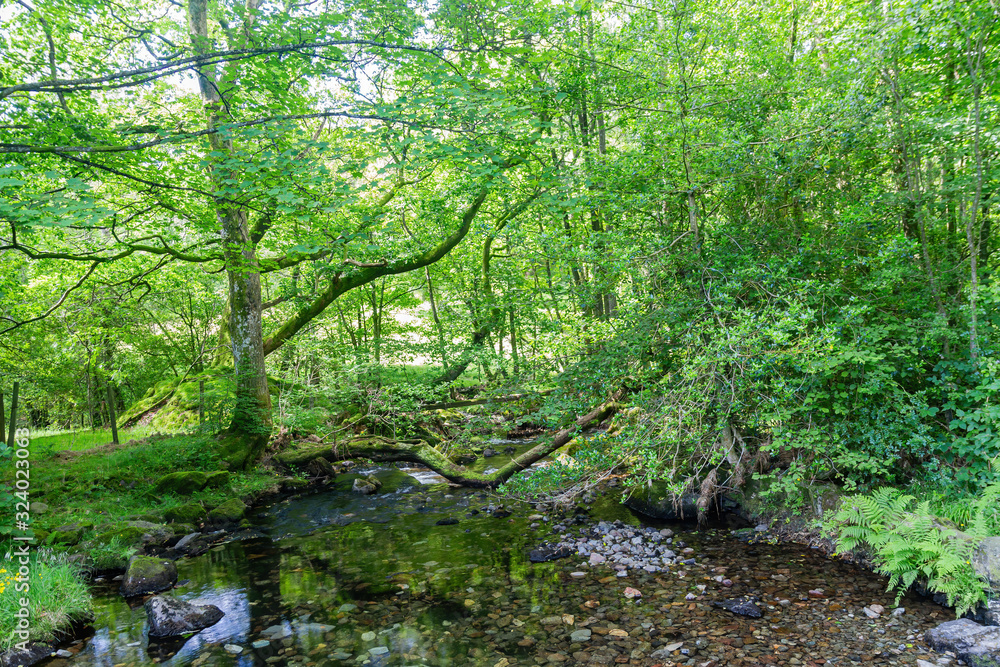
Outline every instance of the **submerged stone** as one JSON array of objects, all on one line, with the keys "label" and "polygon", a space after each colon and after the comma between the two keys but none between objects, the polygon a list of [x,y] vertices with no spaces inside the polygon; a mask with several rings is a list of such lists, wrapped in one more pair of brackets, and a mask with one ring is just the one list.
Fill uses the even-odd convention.
[{"label": "submerged stone", "polygon": [[574,553],[569,547],[549,544],[544,544],[529,552],[529,561],[536,563],[546,562],[568,557]]},{"label": "submerged stone", "polygon": [[168,596],[155,596],[143,604],[149,618],[149,637],[170,637],[198,631],[213,625],[223,618],[225,614],[217,607],[213,605],[194,605]]},{"label": "submerged stone", "polygon": [[715,601],[712,604],[717,607],[731,612],[738,615],[755,618],[761,617],[761,612],[759,608],[756,604],[757,598],[750,596],[743,596],[743,597],[727,600],[721,602]]}]

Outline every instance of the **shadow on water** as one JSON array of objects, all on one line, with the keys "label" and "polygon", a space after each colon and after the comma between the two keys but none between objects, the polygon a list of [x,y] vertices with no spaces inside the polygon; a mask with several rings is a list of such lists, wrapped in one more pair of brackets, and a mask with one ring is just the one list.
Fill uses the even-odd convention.
[{"label": "shadow on water", "polygon": [[[789,607],[769,606],[762,626],[779,638],[796,631],[815,647],[835,646],[840,629],[830,630],[829,615],[854,600],[889,603],[883,580],[794,545],[743,545],[723,533],[679,534],[709,566],[689,572],[635,573],[620,580],[609,570],[587,570],[580,557],[539,564],[528,562],[528,551],[550,536],[550,525],[523,507],[512,517],[495,518],[488,511],[497,500],[479,492],[442,485],[425,472],[384,468],[341,477],[323,492],[282,500],[252,517],[265,536],[223,544],[198,557],[178,561],[179,579],[191,581],[171,593],[186,601],[219,606],[227,615],[216,625],[178,642],[149,642],[146,638],[146,615],[141,605],[132,610],[111,586],[97,590],[95,632],[69,660],[53,659],[49,666],[199,665],[493,665],[505,658],[512,664],[533,664],[552,650],[568,657],[574,650],[613,651],[617,638],[605,635],[616,623],[646,633],[635,642],[645,650],[678,637],[711,633],[751,650],[760,627],[689,601],[694,594],[755,594],[774,602],[782,597]],[[618,519],[635,526],[639,520],[612,498],[591,505],[589,522]],[[384,484],[381,493],[363,497],[349,491],[357,475],[376,474]],[[592,644],[573,644],[570,635],[590,615],[595,632]],[[650,601],[645,606],[621,596],[625,584],[642,588]],[[808,600],[807,591],[819,587],[831,592],[820,608]],[[732,589],[721,589],[714,575],[720,570],[735,582]],[[480,466],[503,464],[510,455],[478,462]],[[457,524],[437,525],[444,518],[459,519]]]}]

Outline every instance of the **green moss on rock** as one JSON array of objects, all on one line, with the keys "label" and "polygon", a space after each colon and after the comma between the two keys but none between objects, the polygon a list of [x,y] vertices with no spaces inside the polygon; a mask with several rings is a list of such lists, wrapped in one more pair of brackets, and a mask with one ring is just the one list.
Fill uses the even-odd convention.
[{"label": "green moss on rock", "polygon": [[209,522],[213,524],[226,524],[237,523],[242,520],[246,511],[247,507],[241,500],[234,498],[226,502],[209,512],[208,517]]},{"label": "green moss on rock", "polygon": [[206,510],[198,503],[188,503],[167,510],[163,515],[168,522],[194,524],[206,516]]},{"label": "green moss on rock", "polygon": [[207,474],[206,484],[205,488],[214,489],[225,488],[230,484],[231,474],[227,471],[215,471]]},{"label": "green moss on rock", "polygon": [[59,527],[53,530],[46,538],[46,544],[51,545],[59,545],[72,546],[78,544],[81,540],[84,529],[81,526],[73,524]]},{"label": "green moss on rock", "polygon": [[204,472],[198,471],[182,471],[169,474],[161,478],[157,483],[154,489],[155,494],[172,493],[179,495],[189,495],[201,490],[206,486],[208,477]]},{"label": "green moss on rock", "polygon": [[173,587],[178,577],[176,567],[172,561],[161,558],[155,558],[143,556],[134,556],[129,562],[128,568],[121,584],[121,594],[125,597],[129,597],[162,591]]}]

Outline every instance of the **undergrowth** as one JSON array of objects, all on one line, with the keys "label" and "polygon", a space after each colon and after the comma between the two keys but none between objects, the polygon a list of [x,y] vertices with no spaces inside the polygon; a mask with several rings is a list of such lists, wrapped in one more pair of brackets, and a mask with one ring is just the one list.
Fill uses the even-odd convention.
[{"label": "undergrowth", "polygon": [[[56,631],[65,630],[73,620],[78,620],[87,616],[91,609],[91,598],[79,566],[68,561],[65,555],[57,554],[47,549],[32,551],[27,582],[17,580],[17,561],[12,558],[12,542],[0,546],[0,612],[0,651],[6,650],[23,640],[16,634],[19,619],[16,615],[21,608],[20,599],[26,596],[29,601],[30,641],[43,641],[52,639]],[[24,583],[28,583],[28,590],[24,591]]]},{"label": "undergrowth", "polygon": [[917,581],[924,582],[930,591],[944,594],[959,616],[987,601],[988,584],[975,573],[972,563],[973,555],[979,543],[992,532],[1000,499],[1000,481],[987,487],[979,497],[969,503],[960,532],[932,512],[931,499],[915,503],[915,497],[889,487],[878,488],[869,495],[860,494],[845,498],[832,520],[837,538],[838,552],[845,552],[860,548],[869,548],[878,572],[889,577],[888,590],[896,590],[898,603],[903,594]]}]

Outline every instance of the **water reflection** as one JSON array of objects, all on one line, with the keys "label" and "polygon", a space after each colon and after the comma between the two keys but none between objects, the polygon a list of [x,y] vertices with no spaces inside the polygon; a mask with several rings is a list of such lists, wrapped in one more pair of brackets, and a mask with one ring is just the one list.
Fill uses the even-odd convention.
[{"label": "water reflection", "polygon": [[[286,665],[493,665],[506,657],[510,664],[530,665],[553,649],[570,653],[569,634],[592,613],[633,626],[656,625],[664,636],[703,635],[734,637],[751,652],[768,644],[748,641],[773,627],[783,643],[802,635],[819,646],[836,638],[834,614],[856,601],[890,603],[882,580],[794,546],[743,545],[724,535],[686,534],[682,537],[707,565],[654,575],[634,573],[624,582],[605,570],[588,570],[578,557],[541,565],[528,562],[528,551],[546,536],[548,524],[527,518],[529,511],[498,519],[485,510],[496,500],[471,490],[427,485],[410,472],[393,468],[367,471],[383,480],[383,493],[363,497],[349,491],[354,477],[341,478],[326,492],[281,501],[253,517],[266,536],[219,545],[200,557],[178,561],[179,579],[192,582],[171,592],[187,602],[218,605],[226,614],[220,623],[185,640],[149,643],[146,638],[146,614],[141,606],[132,610],[110,586],[96,597],[96,632],[70,664],[74,667],[164,664],[180,666],[277,664]],[[755,593],[770,605],[763,625],[698,608],[688,597],[707,588],[725,596]],[[638,520],[613,499],[600,499],[589,508],[592,520]],[[639,606],[620,594],[626,584],[639,587],[650,602]],[[930,615],[926,603],[910,600],[904,603],[915,610],[913,624]],[[828,599],[816,603],[805,592],[819,588],[831,591]],[[736,582],[732,589],[720,589],[723,574]],[[445,517],[459,519],[457,524],[437,525]],[[788,615],[775,601],[790,601]],[[562,620],[564,614],[575,615],[574,626]],[[50,667],[63,667],[68,661],[54,661]],[[585,577],[570,575],[581,568]],[[236,655],[226,645],[240,647]]]}]

